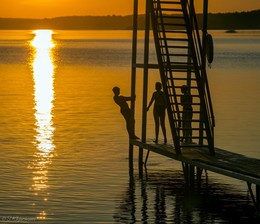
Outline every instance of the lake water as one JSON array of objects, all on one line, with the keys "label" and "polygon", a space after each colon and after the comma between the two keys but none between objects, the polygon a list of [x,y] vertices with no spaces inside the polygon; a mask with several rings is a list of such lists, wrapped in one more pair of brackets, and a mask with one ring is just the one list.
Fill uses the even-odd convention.
[{"label": "lake water", "polygon": [[[117,106],[113,101],[112,86],[120,86],[122,95],[130,95],[131,65],[131,31],[70,31],[36,32],[28,30],[0,31],[0,150],[0,223],[87,223],[191,223],[195,224],[226,223],[257,223],[252,202],[245,183],[213,173],[203,174],[203,185],[200,194],[187,194],[184,187],[181,164],[158,155],[151,153],[148,161],[147,172],[143,178],[139,178],[137,161],[138,151],[135,151],[134,176],[130,178],[128,164],[128,139],[124,121]],[[212,31],[215,47],[215,55],[214,62],[208,70],[208,74],[216,120],[215,138],[216,146],[224,149],[260,159],[260,62],[260,31],[240,31],[234,34],[227,34],[222,31]],[[136,135],[141,136],[142,70],[137,70]],[[159,73],[153,69],[149,75],[149,99],[154,91],[154,83],[159,80]],[[148,112],[147,137],[154,138],[154,126],[152,114]],[[142,42],[143,32],[138,39],[139,50],[138,61],[142,62]],[[155,61],[153,45],[151,45],[151,62]],[[167,127],[168,137],[170,137],[169,127]]]}]

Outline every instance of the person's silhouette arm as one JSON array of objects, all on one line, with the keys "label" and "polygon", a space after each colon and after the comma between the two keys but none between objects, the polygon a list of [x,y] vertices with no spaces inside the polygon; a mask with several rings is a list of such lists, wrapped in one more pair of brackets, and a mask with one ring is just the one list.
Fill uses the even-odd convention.
[{"label": "person's silhouette arm", "polygon": [[149,110],[155,99],[155,98],[154,94],[153,94],[151,99],[148,105],[147,110],[148,112]]},{"label": "person's silhouette arm", "polygon": [[133,100],[134,101],[136,97],[137,96],[132,97],[130,96],[128,97],[124,96],[124,99],[127,101],[132,101]]}]

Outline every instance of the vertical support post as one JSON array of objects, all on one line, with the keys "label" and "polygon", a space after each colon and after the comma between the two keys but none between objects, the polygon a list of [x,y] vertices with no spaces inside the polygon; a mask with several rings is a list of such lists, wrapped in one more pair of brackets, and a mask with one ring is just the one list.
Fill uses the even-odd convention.
[{"label": "vertical support post", "polygon": [[188,171],[187,164],[183,162],[182,161],[182,166],[183,170],[184,178],[186,185],[188,182]]},{"label": "vertical support post", "polygon": [[206,37],[207,33],[208,21],[208,0],[204,0],[203,11],[203,31],[202,29],[203,33],[203,43],[202,41],[203,47],[203,61],[202,63],[206,64]]},{"label": "vertical support post", "polygon": [[189,183],[190,191],[192,191],[193,193],[195,186],[195,167],[193,165],[189,165],[189,179],[190,179]]},{"label": "vertical support post", "polygon": [[[133,13],[133,23],[132,50],[132,59],[131,78],[131,97],[133,98],[135,97],[136,81],[136,65],[137,45],[137,40],[138,20],[138,0],[134,0]],[[135,130],[134,113],[135,115],[135,102],[133,99],[131,102],[131,129],[134,130]],[[133,168],[133,143],[132,145],[129,141],[129,167],[131,171]]]},{"label": "vertical support post", "polygon": [[203,90],[204,92],[205,80],[206,62],[206,56],[207,38],[208,20],[208,0],[204,0],[203,11],[203,20],[202,37],[202,51],[203,49],[202,56],[202,71]]},{"label": "vertical support post", "polygon": [[[193,94],[191,90],[191,78],[192,72],[191,74],[191,69],[188,65],[187,72],[187,79],[186,84],[188,88],[190,96],[191,95]],[[186,136],[188,131],[188,130],[186,130],[186,134],[184,130],[183,129],[182,135],[183,133],[183,140],[181,141],[185,142],[187,137],[188,137],[192,138],[188,140],[190,140],[190,142],[193,142],[192,135],[194,133],[192,133],[192,129],[193,123],[191,118],[191,127],[190,125],[191,129],[190,131],[189,129],[189,131],[191,134],[191,135]],[[192,58],[191,54],[192,56],[191,47],[191,42],[189,39],[188,44],[188,48],[187,55],[188,53],[187,63],[190,65],[192,62]],[[191,0],[190,5],[190,7],[193,7],[193,0]],[[193,20],[190,20],[191,24],[191,27],[193,27]],[[191,11],[191,9],[188,10]]]},{"label": "vertical support post", "polygon": [[256,185],[256,206],[257,212],[259,215],[260,211],[260,186],[258,185]]},{"label": "vertical support post", "polygon": [[196,172],[197,178],[197,184],[199,188],[201,187],[202,173],[203,171],[204,170],[198,167],[197,168],[197,174]]},{"label": "vertical support post", "polygon": [[[205,84],[206,76],[205,78],[206,72],[206,49],[207,35],[208,17],[208,0],[204,0],[203,7],[203,16],[202,33],[202,80],[201,86],[202,86],[203,97],[205,94],[204,95],[205,88]],[[200,137],[199,142],[202,146],[203,142],[203,125],[201,122],[200,127]],[[201,107],[201,115],[200,119],[203,120],[204,120],[204,110],[203,112]]]},{"label": "vertical support post", "polygon": [[131,216],[130,215],[131,219],[131,222],[132,220],[134,224],[136,220],[136,204],[135,200],[136,196],[135,197],[136,192],[135,191],[136,187],[135,189],[135,184],[134,173],[132,172],[130,172],[129,178],[128,195],[127,201],[129,202],[129,213]]},{"label": "vertical support post", "polygon": [[[145,33],[144,52],[144,61],[143,80],[143,97],[142,116],[142,142],[146,142],[146,135],[147,117],[147,109],[146,111],[147,105],[147,101],[148,83],[149,55],[149,45],[150,25],[150,1],[146,1],[145,28]],[[143,148],[139,148],[139,169],[140,173],[142,173],[143,167]]]},{"label": "vertical support post", "polygon": [[[186,84],[189,88],[190,91],[191,89],[190,90],[191,84],[191,69],[192,68],[188,67],[187,72],[187,82]],[[187,63],[190,64],[192,63],[192,58],[191,53],[192,55],[191,48],[191,42],[189,39],[188,46],[188,58]],[[189,8],[190,7],[189,11],[191,12],[191,8],[193,7],[193,0],[190,0],[190,4]],[[193,26],[193,21],[194,20],[190,19],[191,25],[192,28]]]},{"label": "vertical support post", "polygon": [[182,162],[182,165],[184,176],[185,181],[186,189],[190,192],[194,191],[195,187],[195,167],[192,165]]}]

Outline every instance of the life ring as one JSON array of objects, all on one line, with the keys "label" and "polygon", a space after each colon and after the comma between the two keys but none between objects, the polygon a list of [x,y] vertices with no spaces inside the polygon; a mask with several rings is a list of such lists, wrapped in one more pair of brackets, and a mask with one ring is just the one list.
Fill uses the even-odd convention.
[{"label": "life ring", "polygon": [[211,64],[213,62],[214,56],[214,52],[213,39],[211,35],[209,34],[207,34],[206,37],[206,54],[208,63]]}]

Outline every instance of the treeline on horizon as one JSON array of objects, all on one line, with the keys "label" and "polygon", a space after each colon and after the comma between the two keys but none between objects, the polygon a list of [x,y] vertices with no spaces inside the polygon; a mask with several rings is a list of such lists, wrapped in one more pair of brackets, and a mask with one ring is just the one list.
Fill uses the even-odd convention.
[{"label": "treeline on horizon", "polygon": [[[10,29],[8,30],[17,29],[46,29],[69,30],[128,30],[132,29],[132,15],[124,16],[118,16],[114,15],[112,16],[72,16],[51,18],[39,19],[8,18],[0,18],[0,29]],[[208,18],[208,29],[260,29],[260,10],[256,10],[247,12],[223,13],[209,13]],[[138,24],[138,29],[144,29],[145,17],[144,15],[139,15]],[[202,23],[203,14],[198,14],[197,17],[200,26]]]}]

